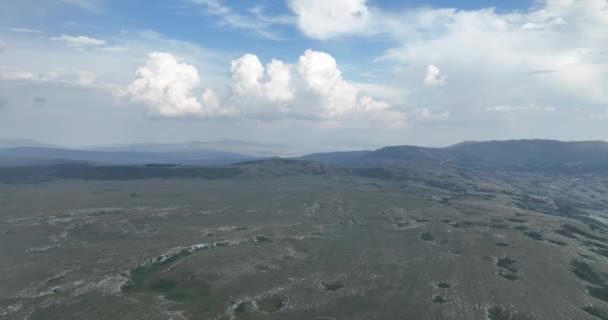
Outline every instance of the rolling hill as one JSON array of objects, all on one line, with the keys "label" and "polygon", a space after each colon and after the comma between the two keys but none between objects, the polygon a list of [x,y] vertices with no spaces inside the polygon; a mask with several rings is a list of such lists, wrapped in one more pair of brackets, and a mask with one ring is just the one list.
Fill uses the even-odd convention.
[{"label": "rolling hill", "polygon": [[526,170],[560,170],[569,171],[608,170],[608,143],[599,141],[566,142],[550,140],[510,140],[504,141],[470,142],[462,143],[443,148],[431,148],[412,146],[391,146],[372,151],[345,152],[312,154],[301,158],[304,159],[356,167],[373,167],[422,165],[426,166],[441,165],[471,168],[481,168],[490,169],[503,168]]}]

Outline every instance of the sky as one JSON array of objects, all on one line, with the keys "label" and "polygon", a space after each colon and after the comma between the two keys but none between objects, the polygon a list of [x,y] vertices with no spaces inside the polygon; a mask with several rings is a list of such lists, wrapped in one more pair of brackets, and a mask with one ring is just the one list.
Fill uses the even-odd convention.
[{"label": "sky", "polygon": [[144,142],[175,142],[235,139],[283,144],[315,150],[373,148],[388,145],[444,146],[467,140],[540,138],[566,140],[608,140],[608,0],[515,0],[511,1],[383,0],[9,0],[0,2],[0,138],[33,140],[73,147]]}]

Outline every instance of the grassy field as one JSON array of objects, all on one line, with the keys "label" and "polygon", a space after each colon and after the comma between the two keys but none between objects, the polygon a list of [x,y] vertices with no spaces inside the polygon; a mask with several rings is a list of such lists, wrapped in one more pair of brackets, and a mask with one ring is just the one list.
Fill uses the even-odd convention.
[{"label": "grassy field", "polygon": [[[548,206],[548,199],[525,198],[526,190],[547,190],[545,184],[571,187],[565,201],[602,193],[602,183],[591,185],[568,180],[536,181],[513,175],[512,181],[525,190],[516,190],[501,177],[485,179],[483,183],[447,177],[433,178],[434,184],[422,179],[379,179],[341,175],[297,175],[269,177],[262,176],[212,180],[176,178],[121,181],[57,180],[32,184],[0,184],[0,319],[464,319],[605,319],[607,307],[608,267],[604,253],[607,236],[603,229],[562,212],[567,204]],[[598,206],[587,211],[600,217],[604,211]]]}]

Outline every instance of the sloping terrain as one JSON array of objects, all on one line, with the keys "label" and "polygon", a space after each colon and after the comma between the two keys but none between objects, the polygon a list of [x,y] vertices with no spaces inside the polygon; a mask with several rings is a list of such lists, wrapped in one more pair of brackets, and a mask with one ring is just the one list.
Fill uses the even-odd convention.
[{"label": "sloping terrain", "polygon": [[374,151],[326,153],[304,156],[303,159],[359,167],[372,167],[420,165],[441,165],[483,169],[502,169],[538,171],[565,172],[569,173],[601,171],[605,173],[608,169],[608,143],[592,141],[584,142],[566,142],[547,140],[514,140],[506,141],[471,142],[458,144],[450,147],[442,148],[429,148],[413,146],[399,146],[387,147]]},{"label": "sloping terrain", "polygon": [[0,319],[481,319],[605,319],[608,312],[608,230],[607,175],[464,168],[430,163],[413,166],[347,167],[300,160],[270,159],[217,168],[125,166],[112,167],[81,165],[21,168],[21,172],[13,171],[12,181],[0,183],[0,315]]}]

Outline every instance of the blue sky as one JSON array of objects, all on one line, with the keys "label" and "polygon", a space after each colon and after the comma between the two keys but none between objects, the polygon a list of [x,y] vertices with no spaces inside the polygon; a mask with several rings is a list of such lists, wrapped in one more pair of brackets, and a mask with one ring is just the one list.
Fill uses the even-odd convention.
[{"label": "blue sky", "polygon": [[[392,46],[392,39],[383,38],[379,39],[353,36],[346,39],[335,39],[331,42],[308,38],[291,25],[279,24],[269,27],[267,31],[281,40],[277,43],[276,39],[259,34],[255,29],[245,29],[231,26],[222,17],[211,14],[206,6],[187,1],[152,0],[148,1],[115,1],[109,0],[51,1],[47,0],[39,1],[26,0],[7,5],[12,9],[5,11],[0,23],[5,30],[21,26],[56,34],[82,32],[92,37],[114,36],[121,31],[153,30],[173,39],[187,41],[211,48],[233,52],[243,52],[256,51],[260,57],[265,59],[278,58],[286,59],[313,46],[319,50],[332,50],[345,59],[351,59],[355,62],[368,62]],[[367,2],[384,10],[404,11],[422,8],[456,8],[466,10],[472,10],[493,7],[498,11],[525,10],[533,6],[533,1],[462,1],[458,2],[443,0],[427,1],[409,0],[405,1],[378,0]],[[233,14],[251,20],[256,20],[251,10],[257,7],[267,16],[288,16],[292,14],[285,0],[252,1],[221,0],[217,2],[229,8]],[[366,46],[366,50],[360,50],[361,46]]]},{"label": "blue sky", "polygon": [[151,141],[164,142],[232,138],[294,144],[309,149],[344,149],[399,144],[444,145],[470,139],[550,138],[567,140],[608,139],[608,34],[608,1],[602,0],[476,1],[306,0],[179,0],[123,1],[101,0],[14,0],[0,3],[0,137],[33,139],[73,146]]}]

